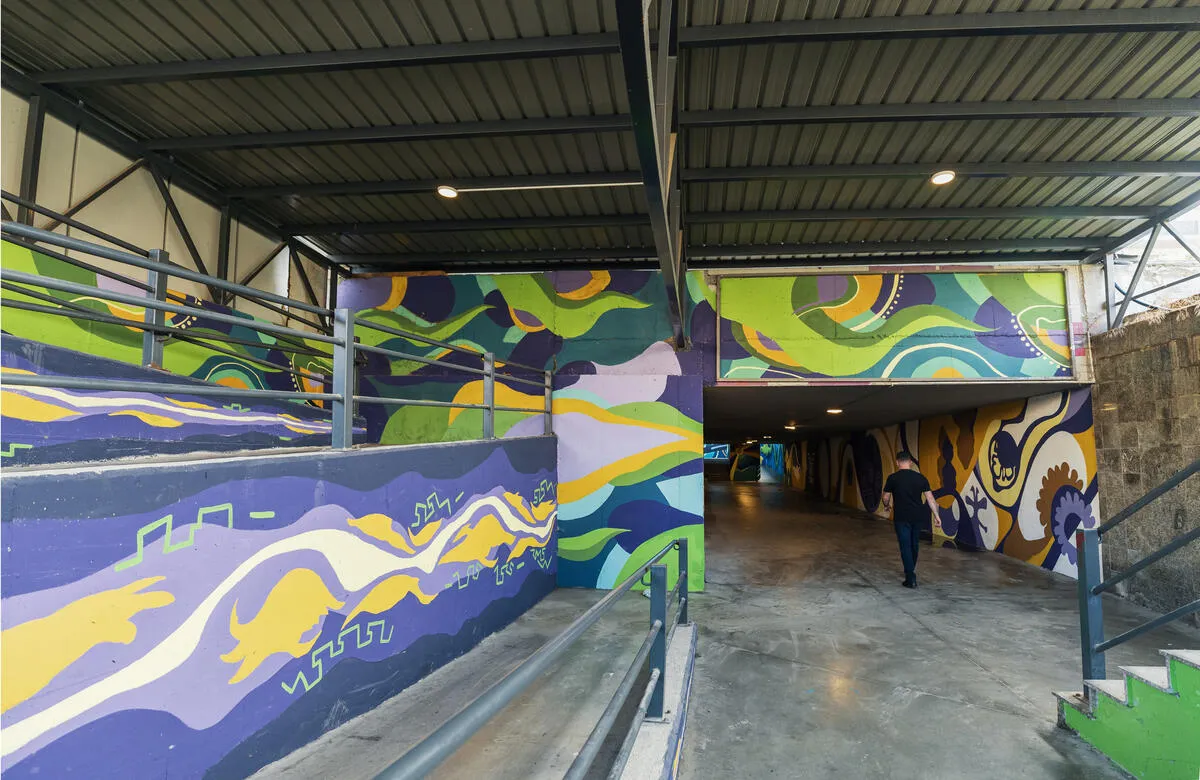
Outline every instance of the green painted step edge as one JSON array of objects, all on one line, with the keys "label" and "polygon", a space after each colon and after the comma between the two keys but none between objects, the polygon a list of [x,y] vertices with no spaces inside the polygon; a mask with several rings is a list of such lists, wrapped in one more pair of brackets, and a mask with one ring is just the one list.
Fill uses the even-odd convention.
[{"label": "green painted step edge", "polygon": [[1172,686],[1176,693],[1167,693],[1135,678],[1126,677],[1129,705],[1123,705],[1107,696],[1100,694],[1094,704],[1091,717],[1067,702],[1060,703],[1061,720],[1064,724],[1131,774],[1143,780],[1196,780],[1200,775],[1200,740],[1193,737],[1200,734],[1200,670],[1171,657],[1168,661]]}]

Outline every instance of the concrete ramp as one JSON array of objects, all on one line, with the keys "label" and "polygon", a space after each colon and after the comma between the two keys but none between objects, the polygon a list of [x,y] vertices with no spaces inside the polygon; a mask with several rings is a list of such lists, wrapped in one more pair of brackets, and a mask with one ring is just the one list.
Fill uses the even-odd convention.
[{"label": "concrete ramp", "polygon": [[[538,778],[561,778],[588,737],[643,640],[648,622],[647,601],[634,593],[625,597],[569,650],[563,660],[498,715],[434,773],[433,778],[487,777],[491,780]],[[253,775],[258,780],[305,780],[334,777],[340,780],[369,780],[505,675],[604,595],[603,591],[560,588],[504,630],[484,640],[476,648],[375,709],[347,723]],[[604,777],[617,746],[609,743],[596,763],[595,776]]]}]

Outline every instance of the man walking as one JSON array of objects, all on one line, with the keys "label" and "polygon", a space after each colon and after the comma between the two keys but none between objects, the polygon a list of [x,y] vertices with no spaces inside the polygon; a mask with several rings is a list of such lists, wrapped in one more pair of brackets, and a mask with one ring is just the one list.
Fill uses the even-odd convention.
[{"label": "man walking", "polygon": [[899,544],[905,576],[902,586],[909,588],[917,588],[917,581],[915,570],[918,554],[921,524],[928,517],[927,510],[936,517],[938,508],[932,494],[930,483],[920,472],[914,469],[914,458],[906,450],[896,456],[897,471],[889,476],[884,486],[883,505],[888,511],[894,507],[893,521]]}]

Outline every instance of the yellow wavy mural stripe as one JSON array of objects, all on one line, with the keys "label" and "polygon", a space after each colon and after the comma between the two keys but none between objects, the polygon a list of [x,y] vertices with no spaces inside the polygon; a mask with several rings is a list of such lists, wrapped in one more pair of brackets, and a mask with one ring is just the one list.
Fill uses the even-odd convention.
[{"label": "yellow wavy mural stripe", "polygon": [[423,604],[429,604],[435,599],[437,594],[430,595],[422,592],[418,578],[405,574],[396,574],[384,580],[372,588],[349,614],[343,624],[348,626],[361,613],[382,614],[398,604],[408,595],[412,594]]},{"label": "yellow wavy mural stripe", "polygon": [[140,592],[166,578],[156,576],[140,579],[123,587],[90,594],[66,605],[48,616],[19,624],[0,633],[0,710],[5,712],[36,694],[73,663],[94,647],[104,643],[130,644],[136,637],[137,627],[132,621],[133,616],[146,610],[163,607],[174,602],[174,595],[165,591]]},{"label": "yellow wavy mural stripe", "polygon": [[121,410],[119,411],[110,412],[108,416],[113,417],[128,416],[133,417],[152,427],[168,428],[181,427],[183,423],[178,420],[163,416],[137,410]]},{"label": "yellow wavy mural stripe", "polygon": [[6,391],[0,391],[0,406],[3,410],[3,417],[34,422],[50,422],[80,415],[76,410],[71,409],[35,399],[16,392]]},{"label": "yellow wavy mural stripe", "polygon": [[393,526],[393,520],[385,514],[374,513],[358,518],[351,518],[347,521],[350,526],[357,529],[364,534],[387,544],[394,548],[410,554],[415,553],[404,533],[396,530]]},{"label": "yellow wavy mural stripe", "polygon": [[607,271],[593,271],[588,283],[577,289],[564,292],[557,292],[558,296],[564,299],[575,301],[585,300],[605,290],[611,282],[611,274]]},{"label": "yellow wavy mural stripe", "polygon": [[333,596],[318,573],[306,568],[296,568],[287,572],[271,590],[255,617],[243,624],[239,622],[236,600],[231,611],[229,627],[230,634],[238,641],[234,648],[220,657],[224,662],[240,665],[228,683],[234,684],[246,678],[274,653],[285,653],[297,658],[309,651],[320,633],[315,631],[306,641],[304,635],[320,625],[321,620],[329,610],[339,608],[344,604]]}]

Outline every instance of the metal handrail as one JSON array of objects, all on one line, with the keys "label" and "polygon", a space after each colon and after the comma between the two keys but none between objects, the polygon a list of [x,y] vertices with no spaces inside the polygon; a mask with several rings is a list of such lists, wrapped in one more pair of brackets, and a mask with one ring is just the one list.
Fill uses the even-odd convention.
[{"label": "metal handrail", "polygon": [[[166,251],[134,249],[143,256],[6,220],[0,226],[5,236],[30,249],[43,251],[31,241],[51,245],[149,270],[148,282],[144,284],[65,256],[60,256],[78,267],[93,268],[107,277],[128,282],[146,293],[145,297],[5,268],[0,270],[0,289],[55,305],[45,306],[14,299],[0,299],[0,306],[135,328],[143,332],[143,365],[160,368],[165,340],[175,338],[220,353],[244,357],[250,362],[314,381],[331,383],[333,392],[305,392],[230,388],[209,383],[186,384],[46,375],[27,375],[2,372],[5,385],[88,390],[178,392],[200,396],[317,401],[328,401],[332,410],[332,446],[339,449],[353,446],[354,404],[361,403],[483,410],[483,439],[494,438],[496,412],[541,413],[544,417],[544,435],[552,435],[552,372],[517,363],[499,364],[494,355],[357,318],[349,309],[326,309],[189,270],[170,262]],[[359,382],[356,357],[364,352],[482,376],[483,404],[372,396],[356,392]],[[332,318],[333,332],[311,333],[256,319],[217,312],[188,304],[188,299],[167,292],[167,279],[173,275],[247,298],[306,324],[315,325],[274,303]],[[363,327],[483,359],[482,369],[388,348],[358,343],[355,327]],[[332,359],[332,378],[206,344],[202,340],[233,343]],[[540,373],[540,380],[504,375],[500,379],[544,387],[542,407],[496,405],[495,384],[499,369],[512,366]],[[274,335],[276,344],[248,341],[224,334],[180,333],[165,323],[164,312],[186,315]],[[48,294],[40,290],[74,294],[141,308],[144,313],[141,321],[118,318]],[[333,353],[322,353],[309,344],[329,344]],[[64,216],[39,207],[33,210],[57,217]],[[92,230],[106,240],[108,235]]]},{"label": "metal handrail", "polygon": [[[62,225],[74,228],[114,245],[144,257],[148,256],[148,251],[133,244],[66,215],[55,211],[18,196],[6,190],[0,190],[0,197],[30,211],[50,217]],[[24,224],[15,222],[11,224]]]},{"label": "metal handrail", "polygon": [[1184,533],[1107,579],[1101,579],[1101,542],[1102,536],[1157,499],[1200,471],[1200,459],[1196,459],[1112,517],[1108,522],[1092,529],[1081,529],[1076,532],[1076,546],[1078,553],[1078,591],[1083,679],[1103,679],[1106,675],[1105,651],[1194,612],[1200,612],[1200,598],[1110,639],[1104,639],[1102,594],[1120,583],[1200,537],[1200,527]]},{"label": "metal handrail", "polygon": [[[687,538],[680,538],[667,545],[532,655],[376,776],[376,780],[413,780],[424,777],[442,763],[515,698],[521,694],[556,661],[629,590],[639,583],[646,572],[651,572],[652,604],[651,628],[630,669],[584,747],[590,755],[581,770],[585,774],[599,750],[590,748],[598,737],[601,743],[615,726],[614,702],[619,712],[632,689],[631,677],[636,682],[636,672],[648,658],[651,667],[651,681],[639,707],[639,714],[624,741],[632,745],[632,735],[640,724],[643,716],[662,717],[662,694],[665,688],[665,637],[666,567],[657,563],[672,550],[679,550],[679,576],[686,584],[687,570]],[[676,619],[686,623],[688,618],[685,607]],[[623,749],[617,758],[628,759],[628,750]],[[620,767],[614,766],[613,771],[618,775]],[[574,764],[568,775],[577,770]]]},{"label": "metal handrail", "polygon": [[158,271],[171,276],[217,288],[251,300],[263,300],[315,314],[329,316],[332,310],[273,293],[253,288],[188,269],[173,263],[165,263],[135,254],[112,249],[20,223],[5,221],[0,224],[0,232],[79,251],[151,271]]},{"label": "metal handrail", "polygon": [[1114,515],[1108,522],[1103,524],[1096,531],[1101,537],[1133,515],[1193,475],[1200,471],[1200,457],[1191,463],[1173,474],[1166,480]]}]

